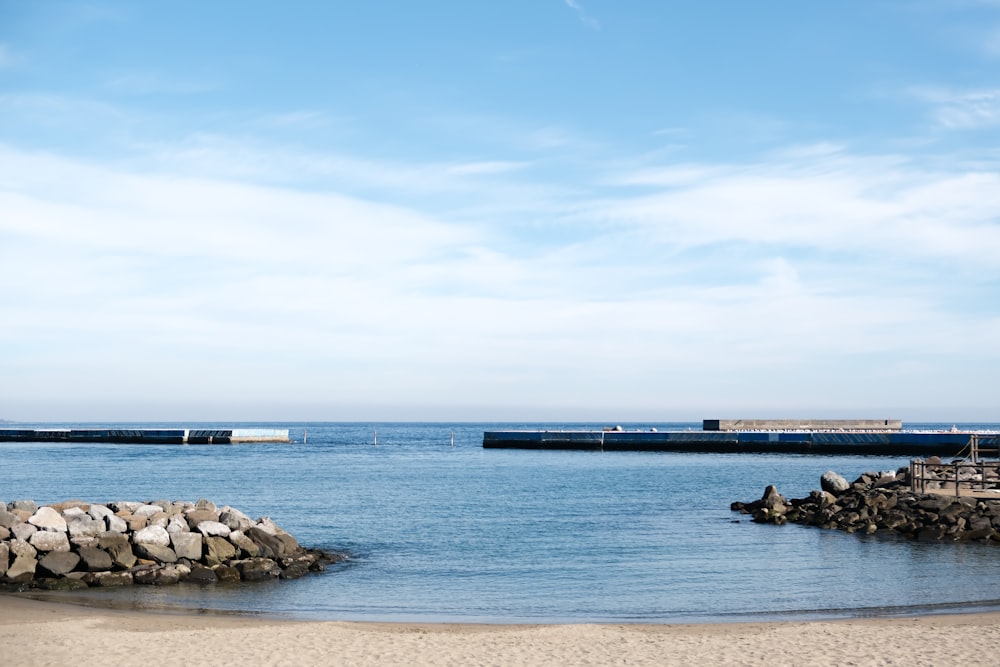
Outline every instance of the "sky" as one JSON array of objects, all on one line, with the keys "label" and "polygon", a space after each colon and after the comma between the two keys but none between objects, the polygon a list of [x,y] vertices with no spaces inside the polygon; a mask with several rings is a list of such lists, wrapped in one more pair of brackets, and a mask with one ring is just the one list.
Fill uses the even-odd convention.
[{"label": "sky", "polygon": [[153,2],[0,0],[0,418],[23,421],[569,420],[623,422],[777,417],[888,418],[918,421],[1000,421],[1000,0],[727,1],[575,0],[302,2]]}]

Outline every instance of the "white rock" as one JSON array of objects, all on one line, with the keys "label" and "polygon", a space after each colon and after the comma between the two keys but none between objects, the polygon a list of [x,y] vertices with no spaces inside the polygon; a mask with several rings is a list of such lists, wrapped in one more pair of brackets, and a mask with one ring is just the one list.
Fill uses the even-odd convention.
[{"label": "white rock", "polygon": [[207,536],[216,536],[227,537],[230,535],[231,531],[229,527],[222,523],[214,521],[202,521],[197,526],[198,531]]},{"label": "white rock", "polygon": [[42,530],[33,534],[29,540],[29,544],[39,551],[47,552],[54,551],[70,551],[70,545],[66,533]]},{"label": "white rock", "polygon": [[104,530],[105,526],[104,522],[96,520],[86,514],[83,514],[72,518],[68,522],[67,527],[70,537],[92,537],[97,535]]},{"label": "white rock", "polygon": [[174,515],[169,518],[169,522],[166,526],[168,533],[172,534],[189,531],[189,527],[187,522],[181,515]]},{"label": "white rock", "polygon": [[193,561],[201,560],[202,555],[202,549],[203,539],[201,534],[190,532],[175,532],[171,534],[171,544],[178,558],[186,558]]},{"label": "white rock", "polygon": [[135,532],[132,537],[133,544],[147,544],[168,547],[170,543],[170,538],[169,534],[163,526],[148,526]]},{"label": "white rock", "polygon": [[113,516],[114,512],[104,505],[92,504],[87,512],[93,519],[97,520],[106,521],[108,516]]},{"label": "white rock", "polygon": [[46,506],[38,509],[28,520],[29,523],[43,530],[50,531],[67,531],[67,525],[66,521],[59,512],[52,508]]},{"label": "white rock", "polygon": [[83,516],[87,514],[80,506],[76,506],[66,508],[62,511],[62,515],[67,521],[72,518],[80,516]]},{"label": "white rock", "polygon": [[141,505],[131,512],[133,515],[146,517],[147,519],[164,511],[162,508],[156,505]]},{"label": "white rock", "polygon": [[126,533],[128,529],[128,526],[125,520],[113,514],[106,517],[106,524],[109,531],[120,533]]},{"label": "white rock", "polygon": [[278,527],[269,517],[260,517],[257,522],[256,527],[271,535],[277,535],[280,529]]},{"label": "white rock", "polygon": [[14,525],[10,530],[15,539],[21,540],[26,542],[30,537],[32,535],[39,530],[36,526],[26,523],[20,523]]},{"label": "white rock", "polygon": [[254,525],[252,520],[246,514],[239,510],[225,505],[220,511],[220,522],[225,524],[232,530],[246,530]]}]

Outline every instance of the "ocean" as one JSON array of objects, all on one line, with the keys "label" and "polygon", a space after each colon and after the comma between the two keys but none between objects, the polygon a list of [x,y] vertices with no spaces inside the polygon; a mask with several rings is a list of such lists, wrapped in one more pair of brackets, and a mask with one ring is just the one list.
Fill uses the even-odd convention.
[{"label": "ocean", "polygon": [[[892,457],[497,450],[482,449],[483,431],[525,428],[601,428],[604,424],[378,423],[229,423],[183,425],[290,428],[293,444],[250,444],[209,446],[0,443],[0,501],[28,498],[44,503],[73,499],[101,502],[120,500],[208,500],[272,519],[305,545],[348,553],[349,561],[300,580],[226,586],[186,585],[86,591],[81,595],[92,602],[161,609],[194,609],[271,615],[304,619],[500,623],[609,622],[671,623],[810,619],[1000,609],[1000,546],[972,543],[920,543],[889,535],[864,536],[795,525],[759,525],[729,510],[730,502],[756,500],[771,483],[787,497],[801,497],[819,486],[820,474],[833,469],[851,480],[866,471],[895,470],[909,461]],[[701,423],[622,423],[625,428],[700,429]],[[25,427],[99,427],[107,424],[18,424]],[[114,426],[154,427],[174,424],[145,423]],[[950,425],[906,425],[948,429]]]}]

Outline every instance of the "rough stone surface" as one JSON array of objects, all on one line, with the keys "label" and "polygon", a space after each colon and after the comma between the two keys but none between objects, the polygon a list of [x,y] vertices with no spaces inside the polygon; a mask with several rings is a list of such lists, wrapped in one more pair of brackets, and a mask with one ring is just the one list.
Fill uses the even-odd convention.
[{"label": "rough stone surface", "polygon": [[16,583],[25,583],[29,581],[34,577],[38,561],[33,557],[20,555],[15,557],[4,576],[9,581]]},{"label": "rough stone surface", "polygon": [[175,532],[170,534],[171,538],[171,544],[178,558],[184,558],[193,561],[197,561],[201,559],[203,554],[203,539],[201,534],[190,532]]},{"label": "rough stone surface", "polygon": [[190,583],[213,584],[218,582],[219,578],[214,570],[208,567],[201,565],[193,565],[190,573],[184,580]]},{"label": "rough stone surface", "polygon": [[217,521],[202,521],[197,524],[197,530],[205,536],[216,536],[227,537],[230,535],[231,531],[227,525]]},{"label": "rough stone surface", "polygon": [[276,578],[280,576],[281,569],[276,562],[270,559],[262,558],[249,559],[236,561],[233,564],[239,572],[242,579],[246,581],[257,581]]},{"label": "rough stone surface", "polygon": [[177,560],[176,552],[168,546],[165,546],[153,543],[145,543],[141,544],[136,544],[134,550],[136,555],[140,558],[146,558],[150,560],[162,563],[175,563]]},{"label": "rough stone surface", "polygon": [[27,521],[41,530],[63,532],[67,530],[67,525],[66,521],[59,512],[50,507],[40,507]]},{"label": "rough stone surface", "polygon": [[219,520],[219,516],[217,512],[213,510],[203,509],[190,509],[185,512],[185,518],[191,530],[196,530],[198,525],[202,522],[207,521],[215,522]]},{"label": "rough stone surface", "polygon": [[114,565],[113,559],[110,554],[102,549],[94,547],[84,547],[79,550],[79,554],[81,559],[83,568],[90,572],[104,571],[108,571],[112,569]]},{"label": "rough stone surface", "polygon": [[241,577],[240,573],[238,569],[230,565],[221,564],[210,568],[216,573],[219,582],[239,582]]},{"label": "rough stone surface", "polygon": [[120,533],[125,533],[129,528],[128,523],[120,517],[115,515],[109,515],[105,517],[106,528],[108,530]]},{"label": "rough stone surface", "polygon": [[95,537],[106,528],[103,520],[95,520],[87,514],[82,514],[72,518],[67,521],[67,527],[70,537]]},{"label": "rough stone surface", "polygon": [[240,556],[244,558],[251,558],[260,556],[260,547],[241,531],[237,530],[232,532],[229,536],[229,541],[240,550]]},{"label": "rough stone surface", "polygon": [[39,530],[35,525],[23,522],[14,525],[11,529],[12,534],[17,540],[27,541],[30,537],[32,535]]},{"label": "rough stone surface", "polygon": [[245,514],[239,510],[225,505],[219,512],[219,521],[224,524],[232,531],[244,531],[248,529],[253,525],[253,521]]},{"label": "rough stone surface", "polygon": [[45,552],[56,551],[70,551],[70,545],[66,533],[60,533],[44,530],[40,530],[29,537],[29,543],[39,551]]},{"label": "rough stone surface", "polygon": [[148,519],[163,512],[163,509],[157,505],[149,504],[147,505],[142,505],[131,511],[132,515],[145,517]]},{"label": "rough stone surface", "polygon": [[[826,491],[813,491],[805,498],[785,501],[781,512],[771,510],[764,499],[748,503],[735,502],[730,507],[735,511],[752,514],[754,522],[777,523],[790,522],[865,534],[888,530],[919,541],[982,541],[1000,544],[1000,498],[976,498],[939,494],[915,493],[909,487],[909,469],[904,468],[893,472],[866,472],[836,496]],[[961,466],[945,465],[940,472],[953,480]],[[996,472],[989,472],[998,482],[1000,477]]]},{"label": "rough stone surface", "polygon": [[148,526],[133,533],[132,542],[137,545],[153,545],[167,547],[170,543],[170,535],[163,526]]},{"label": "rough stone surface", "polygon": [[833,471],[826,471],[821,477],[821,489],[834,495],[838,495],[848,490],[851,486],[843,476]]},{"label": "rough stone surface", "polygon": [[41,568],[55,576],[61,576],[75,569],[81,559],[78,554],[67,551],[53,551],[48,553],[37,562]]},{"label": "rough stone surface", "polygon": [[19,517],[6,509],[5,507],[0,507],[0,527],[11,528],[16,523],[20,523]]},{"label": "rough stone surface", "polygon": [[225,537],[212,536],[204,537],[204,559],[206,564],[210,566],[223,563],[233,558],[237,555],[237,550]]},{"label": "rough stone surface", "polygon": [[[185,580],[202,583],[294,578],[323,570],[327,564],[339,561],[336,556],[317,550],[304,550],[294,538],[266,517],[254,522],[237,509],[227,506],[220,510],[206,499],[196,503],[161,500],[147,503],[119,502],[99,504],[75,500],[39,507],[29,500],[0,506],[0,521],[11,526],[0,525],[0,579],[7,585],[62,590],[85,586],[117,586],[137,584],[163,585]],[[981,517],[975,525],[978,535],[994,534],[992,517]],[[963,528],[965,519],[955,519]],[[954,514],[951,508],[944,515]]]},{"label": "rough stone surface", "polygon": [[8,510],[19,510],[27,512],[32,515],[37,511],[38,507],[36,503],[32,500],[16,500],[11,502],[7,505]]}]

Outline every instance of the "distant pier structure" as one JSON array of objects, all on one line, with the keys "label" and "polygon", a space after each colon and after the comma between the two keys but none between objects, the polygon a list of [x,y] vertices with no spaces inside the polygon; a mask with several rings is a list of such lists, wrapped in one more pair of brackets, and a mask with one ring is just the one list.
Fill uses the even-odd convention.
[{"label": "distant pier structure", "polygon": [[197,444],[284,443],[290,442],[288,429],[228,428],[34,428],[25,429],[0,428],[0,442],[65,443],[170,444],[193,445]]},{"label": "distant pier structure", "polygon": [[703,423],[703,431],[748,431],[757,430],[780,431],[821,430],[838,431],[902,431],[902,420],[896,419],[739,419],[705,419]]},{"label": "distant pier structure", "polygon": [[989,447],[1000,447],[1000,432],[949,430],[905,430],[900,419],[810,420],[721,419],[703,421],[703,430],[630,430],[617,427],[598,430],[530,430],[488,431],[484,433],[483,447],[502,449],[546,449],[613,451],[650,451],[708,453],[858,454],[866,455],[962,457],[966,456],[973,441]]}]

